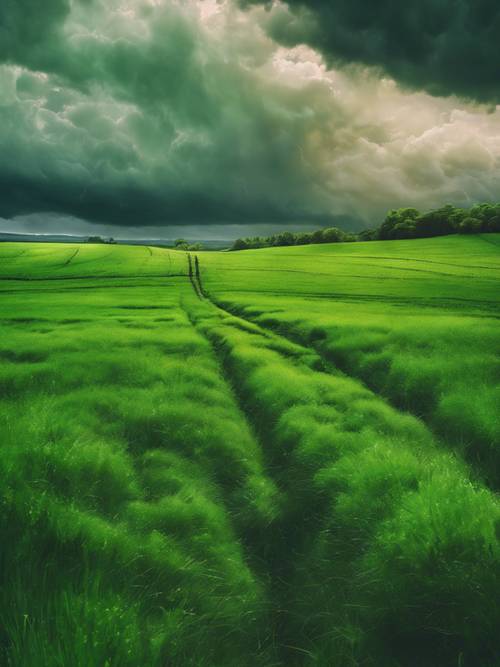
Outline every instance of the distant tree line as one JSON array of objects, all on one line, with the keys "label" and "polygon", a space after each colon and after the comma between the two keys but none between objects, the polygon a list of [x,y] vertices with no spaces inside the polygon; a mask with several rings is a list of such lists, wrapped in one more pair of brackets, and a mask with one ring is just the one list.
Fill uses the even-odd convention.
[{"label": "distant tree line", "polygon": [[453,234],[469,234],[495,232],[500,232],[500,204],[479,204],[468,208],[459,208],[449,205],[422,214],[416,208],[403,208],[390,211],[381,226],[376,230],[375,239],[399,239],[432,237]]},{"label": "distant tree line", "polygon": [[458,208],[449,204],[422,214],[417,208],[403,208],[391,210],[378,228],[363,230],[357,234],[347,233],[334,227],[320,230],[310,233],[299,232],[299,233],[286,232],[266,237],[237,238],[230,250],[239,250],[270,247],[360,241],[423,238],[455,234],[500,233],[500,203],[498,204],[480,204],[467,208]]},{"label": "distant tree line", "polygon": [[89,236],[86,241],[87,243],[96,244],[116,244],[116,242],[113,237],[108,238],[104,238],[100,236]]},{"label": "distant tree line", "polygon": [[309,233],[303,232],[294,233],[290,232],[285,232],[265,237],[261,236],[237,239],[233,244],[231,250],[239,250],[269,247],[275,247],[327,243],[346,242],[357,241],[356,234],[347,233],[335,227],[331,227]]}]

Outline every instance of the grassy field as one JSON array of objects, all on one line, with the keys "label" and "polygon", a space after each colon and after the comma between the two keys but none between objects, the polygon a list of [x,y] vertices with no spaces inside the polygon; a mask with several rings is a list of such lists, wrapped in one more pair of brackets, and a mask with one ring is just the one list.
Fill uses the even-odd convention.
[{"label": "grassy field", "polygon": [[141,247],[5,243],[0,246],[0,606],[0,664],[14,667],[183,667],[308,666],[335,667],[493,667],[500,664],[499,502],[500,234],[483,236],[312,246],[226,253],[198,253],[199,275],[186,253]]},{"label": "grassy field", "polygon": [[500,421],[499,417],[500,339],[498,322],[500,310],[500,234],[470,237],[457,236],[413,241],[379,242],[259,250],[203,256],[203,283],[217,303],[228,310],[317,350],[322,357],[347,373],[358,378],[398,408],[412,413],[431,427],[439,436],[468,460],[476,472],[497,488],[500,483]]}]

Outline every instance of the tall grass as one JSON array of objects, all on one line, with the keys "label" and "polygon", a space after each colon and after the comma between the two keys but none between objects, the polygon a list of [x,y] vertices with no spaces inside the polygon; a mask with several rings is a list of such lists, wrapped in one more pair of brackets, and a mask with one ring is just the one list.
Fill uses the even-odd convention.
[{"label": "tall grass", "polygon": [[497,446],[500,439],[500,420],[498,416],[500,377],[500,335],[498,323],[500,264],[499,247],[478,237],[473,238],[450,237],[438,239],[278,248],[227,254],[210,254],[202,256],[201,273],[205,288],[216,301],[233,312],[272,328],[320,352],[324,358],[357,377],[400,409],[408,410],[425,421],[451,447],[465,458],[488,484],[497,489],[500,483],[500,465]]},{"label": "tall grass", "polygon": [[287,358],[264,343],[264,337],[246,329],[236,318],[220,317],[203,304],[193,302],[192,308],[199,325],[217,346],[249,411],[267,433],[268,457],[279,486],[285,491],[287,503],[276,544],[285,571],[291,570],[283,600],[286,605],[285,641],[305,652],[299,662],[330,665],[458,665],[495,664],[496,628],[500,619],[498,571],[500,552],[495,532],[500,518],[498,500],[484,488],[474,485],[461,461],[441,451],[423,424],[409,415],[399,413],[354,380],[335,374],[318,373],[299,360]]},{"label": "tall grass", "polygon": [[[2,664],[39,666],[82,665],[171,665],[272,664],[273,644],[269,614],[270,605],[264,580],[251,570],[248,534],[263,534],[280,513],[279,493],[264,469],[261,452],[222,375],[207,341],[195,331],[179,307],[177,293],[158,292],[169,318],[151,309],[148,290],[123,290],[117,300],[111,287],[95,304],[69,303],[70,297],[45,292],[42,299],[23,302],[23,323],[11,320],[6,303],[2,342],[0,425],[2,456],[0,462],[1,515],[0,652]],[[67,324],[50,319],[52,300],[56,306],[64,298]],[[53,328],[49,336],[37,332],[43,314],[43,327]],[[131,314],[124,318],[120,300]]]},{"label": "tall grass", "polygon": [[225,305],[261,324],[314,347],[327,360],[359,378],[402,410],[409,411],[425,421],[434,431],[471,464],[487,483],[497,489],[500,483],[500,462],[497,444],[500,440],[500,419],[497,414],[500,401],[500,337],[497,323],[492,319],[422,310],[419,316],[411,307],[393,310],[387,307],[350,306],[340,303],[333,310],[323,304],[311,305],[296,299],[288,299],[286,312],[274,312],[273,304],[262,308],[251,306],[242,309],[229,300]]},{"label": "tall grass", "polygon": [[498,661],[499,590],[498,499],[483,482],[495,483],[496,392],[498,330],[492,314],[496,249],[475,239],[414,242],[426,257],[407,257],[408,246],[367,244],[303,249],[256,253],[203,255],[199,267],[204,290],[246,318],[237,318],[196,297],[189,282],[185,254],[141,249],[38,247],[20,255],[17,247],[2,246],[0,332],[0,663],[14,667],[137,667],[193,667],[315,665],[338,667],[494,667]]}]

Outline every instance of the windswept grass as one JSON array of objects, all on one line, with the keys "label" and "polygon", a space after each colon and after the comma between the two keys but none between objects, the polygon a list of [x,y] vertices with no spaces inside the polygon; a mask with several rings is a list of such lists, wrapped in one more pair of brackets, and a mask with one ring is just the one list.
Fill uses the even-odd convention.
[{"label": "windswept grass", "polygon": [[[499,302],[500,253],[497,247],[480,238],[447,237],[440,239],[313,246],[227,254],[220,262],[215,254],[203,259],[205,287],[216,301],[233,312],[315,348],[327,360],[360,379],[390,400],[392,404],[421,418],[452,448],[460,453],[490,485],[498,489],[500,482],[500,462],[498,446],[500,439],[500,330],[498,318]],[[266,261],[272,272],[258,271]],[[234,269],[230,283],[231,265]]]},{"label": "windswept grass", "polygon": [[[284,636],[285,646],[299,646],[311,657],[300,659],[305,664],[338,665],[494,665],[497,642],[495,629],[500,618],[500,589],[496,575],[500,564],[500,551],[495,533],[500,522],[500,506],[492,493],[472,482],[464,465],[441,448],[421,422],[390,407],[358,382],[339,373],[320,373],[299,359],[288,359],[266,342],[264,337],[201,303],[191,305],[197,324],[219,349],[249,411],[258,416],[266,436],[268,465],[286,495],[287,501],[274,556],[290,574],[281,595],[286,616]],[[295,657],[292,647],[287,662]]]},{"label": "windswept grass", "polygon": [[478,237],[277,249],[240,253],[199,253],[201,289],[192,290],[185,253],[115,246],[0,244],[0,664],[12,667],[283,667],[287,665],[333,667],[497,667],[500,615],[498,465],[498,248]]},{"label": "windswept grass", "polygon": [[183,285],[156,281],[146,287],[102,288],[97,299],[87,292],[76,297],[70,288],[44,292],[3,294],[0,352],[0,431],[1,435],[0,488],[2,492],[0,614],[2,664],[30,666],[175,665],[272,664],[272,645],[266,584],[249,566],[252,556],[243,545],[251,534],[263,534],[280,513],[279,493],[264,469],[259,448],[222,375],[207,341],[195,331],[178,302]]}]

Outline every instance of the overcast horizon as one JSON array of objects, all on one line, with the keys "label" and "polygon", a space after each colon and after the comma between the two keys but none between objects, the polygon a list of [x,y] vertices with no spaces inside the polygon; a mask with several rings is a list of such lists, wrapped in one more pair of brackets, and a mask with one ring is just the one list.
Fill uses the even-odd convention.
[{"label": "overcast horizon", "polygon": [[[250,234],[254,236],[267,236],[284,230],[293,232],[310,231],[317,229],[318,225],[297,224],[293,225],[281,225],[255,224],[250,227],[243,225],[223,225],[179,226],[175,225],[148,227],[120,227],[58,217],[48,215],[40,220],[39,216],[34,215],[10,220],[0,219],[0,233],[20,234],[80,236],[84,237],[94,235],[130,240],[174,240],[180,238],[193,241],[205,240],[224,241],[232,241]],[[340,225],[348,229],[352,228],[348,225]]]},{"label": "overcast horizon", "polygon": [[286,3],[239,0],[51,0],[35,5],[29,0],[18,0],[0,5],[0,231],[168,239],[177,237],[232,240],[242,236],[304,230],[333,225],[352,231],[379,224],[390,207],[413,206],[425,210],[448,203],[461,206],[500,199],[500,79],[498,72],[500,8],[485,0],[414,0],[395,8],[389,0],[290,0]]}]

